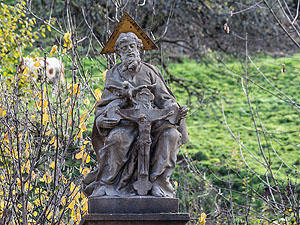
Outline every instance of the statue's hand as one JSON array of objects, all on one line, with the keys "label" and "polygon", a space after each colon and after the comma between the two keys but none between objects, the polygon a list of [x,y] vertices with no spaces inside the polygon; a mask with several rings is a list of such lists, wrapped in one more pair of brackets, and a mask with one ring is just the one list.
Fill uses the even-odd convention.
[{"label": "statue's hand", "polygon": [[99,116],[96,120],[96,126],[102,128],[113,128],[117,126],[119,122],[119,120],[115,118],[108,118],[103,116]]},{"label": "statue's hand", "polygon": [[115,112],[118,114],[120,114],[120,109],[118,108],[116,108]]},{"label": "statue's hand", "polygon": [[167,116],[171,116],[174,115],[174,110],[173,110],[169,112],[168,112]]},{"label": "statue's hand", "polygon": [[187,106],[181,106],[179,109],[179,115],[180,119],[185,118],[187,116],[188,110]]}]

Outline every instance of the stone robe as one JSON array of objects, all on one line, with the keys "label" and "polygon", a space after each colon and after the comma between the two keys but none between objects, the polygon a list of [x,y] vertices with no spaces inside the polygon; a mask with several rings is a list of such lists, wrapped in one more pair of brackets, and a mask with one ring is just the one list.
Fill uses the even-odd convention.
[{"label": "stone robe", "polygon": [[[179,108],[174,96],[165,83],[159,70],[155,67],[145,63],[141,63],[135,72],[121,71],[121,64],[119,64],[107,72],[105,87],[102,96],[101,101],[96,104],[95,111],[95,120],[92,137],[92,142],[99,164],[97,170],[89,174],[83,181],[83,191],[88,196],[92,194],[92,196],[106,195],[125,196],[135,195],[132,185],[137,179],[137,156],[138,146],[137,144],[138,130],[137,124],[127,120],[120,120],[119,124],[114,128],[108,129],[96,126],[97,119],[102,116],[109,117],[109,110],[113,107],[122,105],[122,108],[130,108],[130,106],[122,104],[124,100],[113,93],[106,88],[110,85],[121,87],[124,81],[128,81],[132,86],[136,87],[142,85],[151,85],[155,84],[155,87],[151,90],[154,96],[154,108],[165,109],[175,105]],[[152,125],[151,134],[152,143],[150,153],[150,159],[149,180],[153,185],[153,189],[159,190],[160,196],[169,197],[173,197],[174,193],[173,189],[169,181],[171,174],[175,167],[177,155],[180,145],[188,142],[188,136],[184,119],[181,119],[176,125],[164,120],[156,122]]]}]

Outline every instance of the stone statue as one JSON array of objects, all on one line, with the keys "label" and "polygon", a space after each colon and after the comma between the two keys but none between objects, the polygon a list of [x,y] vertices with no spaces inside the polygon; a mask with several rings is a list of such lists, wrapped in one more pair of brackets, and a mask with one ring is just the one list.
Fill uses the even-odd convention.
[{"label": "stone statue", "polygon": [[179,106],[170,90],[165,83],[160,71],[155,67],[140,60],[140,51],[143,46],[142,40],[137,37],[133,32],[119,34],[115,44],[115,51],[122,61],[107,72],[105,85],[101,100],[95,107],[95,117],[92,138],[92,142],[99,164],[97,170],[90,173],[83,181],[83,190],[86,195],[95,197],[104,196],[119,196],[150,195],[160,197],[174,197],[174,190],[169,180],[176,163],[177,154],[180,146],[188,141],[188,136],[184,119],[187,114],[187,108]]}]

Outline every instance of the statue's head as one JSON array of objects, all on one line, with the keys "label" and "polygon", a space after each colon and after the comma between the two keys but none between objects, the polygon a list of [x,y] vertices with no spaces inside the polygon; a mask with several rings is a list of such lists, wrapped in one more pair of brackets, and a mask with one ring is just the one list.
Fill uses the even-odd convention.
[{"label": "statue's head", "polygon": [[142,113],[142,115],[141,113],[139,117],[140,121],[144,122],[146,119],[146,115]]},{"label": "statue's head", "polygon": [[127,69],[130,71],[134,71],[139,64],[141,60],[140,57],[140,51],[141,51],[143,47],[142,40],[139,39],[134,33],[130,32],[126,33],[121,33],[118,38],[115,45],[115,51],[120,58],[122,62],[122,63],[125,67],[125,69]]},{"label": "statue's head", "polygon": [[154,98],[154,96],[148,88],[144,88],[136,94],[136,100],[140,102],[149,103],[153,102]]},{"label": "statue's head", "polygon": [[128,81],[124,81],[122,84],[123,88],[128,89],[129,89],[130,85]]}]

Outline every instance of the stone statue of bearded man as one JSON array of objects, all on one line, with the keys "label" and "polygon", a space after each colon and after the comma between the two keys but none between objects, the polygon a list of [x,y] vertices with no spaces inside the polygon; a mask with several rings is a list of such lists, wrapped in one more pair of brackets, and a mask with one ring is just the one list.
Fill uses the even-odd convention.
[{"label": "stone statue of bearded man", "polygon": [[115,45],[115,51],[122,61],[107,72],[105,85],[101,100],[95,105],[95,117],[92,138],[92,142],[99,164],[97,170],[89,174],[83,181],[83,190],[86,195],[95,197],[107,195],[108,196],[133,196],[137,194],[132,185],[137,179],[137,162],[139,130],[136,123],[129,120],[115,118],[111,112],[114,107],[118,107],[121,109],[132,109],[134,106],[127,102],[123,98],[112,91],[108,87],[112,86],[122,88],[123,82],[127,82],[133,87],[137,87],[143,85],[151,86],[151,92],[153,96],[152,109],[167,109],[174,108],[178,110],[179,119],[173,124],[167,120],[161,120],[154,122],[151,126],[151,140],[149,170],[149,180],[152,184],[152,189],[146,194],[159,197],[174,197],[174,190],[170,182],[170,177],[175,167],[177,155],[180,146],[188,141],[188,137],[184,118],[187,114],[187,107],[180,107],[176,101],[174,96],[166,84],[159,70],[155,67],[147,63],[141,62],[140,55],[140,51],[143,46],[142,41],[133,33],[120,33]]}]

